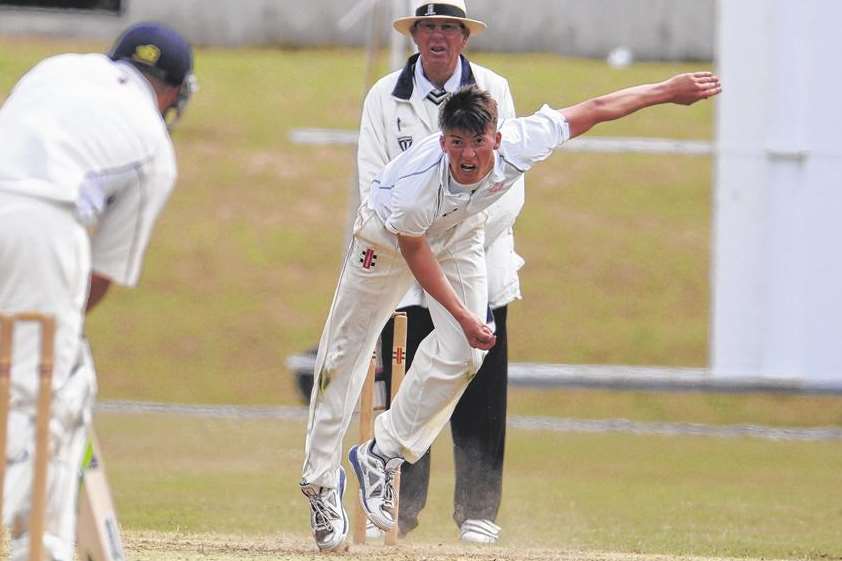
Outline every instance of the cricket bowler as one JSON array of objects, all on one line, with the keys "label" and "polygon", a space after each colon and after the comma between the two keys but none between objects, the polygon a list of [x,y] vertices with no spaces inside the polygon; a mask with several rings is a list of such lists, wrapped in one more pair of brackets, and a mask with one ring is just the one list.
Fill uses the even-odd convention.
[{"label": "cricket bowler", "polygon": [[348,533],[348,518],[341,502],[347,479],[341,464],[342,441],[354,411],[378,334],[414,279],[429,295],[434,331],[423,340],[390,409],[376,418],[374,439],[352,447],[348,456],[360,484],[360,501],[370,521],[386,532],[395,524],[393,476],[403,462],[416,462],[427,450],[450,417],[457,401],[482,364],[485,352],[495,344],[495,336],[485,321],[488,295],[483,245],[486,210],[508,191],[515,182],[567,140],[583,134],[599,123],[619,119],[646,107],[668,103],[688,105],[721,92],[719,78],[709,72],[679,74],[660,83],[640,85],[598,97],[558,110],[545,106],[531,116],[498,121],[497,105],[488,93],[472,85],[452,95],[440,112],[440,129],[391,161],[372,184],[369,199],[359,208],[352,243],[344,263],[320,343],[315,369],[300,489],[309,501],[313,535],[321,551],[341,548]]}]

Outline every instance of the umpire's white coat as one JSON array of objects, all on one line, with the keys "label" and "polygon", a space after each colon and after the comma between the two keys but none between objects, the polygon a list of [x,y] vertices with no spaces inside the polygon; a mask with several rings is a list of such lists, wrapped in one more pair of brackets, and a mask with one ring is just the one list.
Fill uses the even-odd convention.
[{"label": "umpire's white coat", "polygon": [[[404,68],[380,79],[370,90],[364,103],[360,129],[358,152],[358,164],[360,199],[364,204],[368,199],[371,183],[383,170],[386,164],[411,146],[438,130],[438,107],[428,101],[415,85],[414,76],[419,57],[417,53],[410,58]],[[521,297],[518,272],[524,261],[514,250],[513,225],[524,203],[524,182],[521,178],[506,195],[485,212],[488,216],[485,228],[485,246],[489,305],[494,309]],[[516,116],[508,81],[492,71],[469,61],[463,56],[461,60],[461,86],[474,84],[489,92],[498,103],[499,121]],[[423,291],[416,282],[398,306],[427,305]]]}]

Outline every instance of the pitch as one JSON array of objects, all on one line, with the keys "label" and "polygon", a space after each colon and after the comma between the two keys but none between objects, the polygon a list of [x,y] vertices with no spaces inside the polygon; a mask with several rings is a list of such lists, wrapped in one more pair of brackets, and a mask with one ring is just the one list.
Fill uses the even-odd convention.
[{"label": "pitch", "polygon": [[[299,561],[317,559],[342,559],[350,561],[528,561],[730,561],[734,558],[657,555],[531,548],[466,546],[435,544],[405,544],[395,548],[376,545],[352,546],[346,553],[322,554],[317,552],[311,540],[292,536],[282,536],[274,538],[247,538],[214,534],[204,535],[184,535],[164,533],[134,532],[127,535],[127,547],[132,558],[139,561],[260,561],[271,558],[276,561]],[[755,561],[749,557],[740,561]]]}]

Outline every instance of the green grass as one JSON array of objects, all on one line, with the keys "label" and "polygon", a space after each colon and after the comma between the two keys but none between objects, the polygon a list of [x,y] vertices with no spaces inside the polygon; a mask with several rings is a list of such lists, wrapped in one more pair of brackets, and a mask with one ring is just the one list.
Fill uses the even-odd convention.
[{"label": "green grass", "polygon": [[[201,88],[175,133],[180,170],[178,186],[153,235],[139,290],[115,290],[87,323],[101,375],[101,397],[194,402],[289,403],[296,397],[283,365],[285,357],[317,342],[331,297],[344,244],[348,196],[354,171],[354,150],[347,146],[295,146],[288,141],[289,130],[296,127],[354,128],[358,121],[365,63],[363,51],[341,50],[199,49],[196,64]],[[510,351],[512,360],[698,366],[706,362],[709,301],[710,160],[706,158],[561,153],[535,169],[527,179],[527,204],[517,225],[517,249],[528,260],[521,277],[525,298],[510,309]],[[619,72],[600,63],[541,54],[508,55],[477,53],[473,57],[508,76],[522,114],[546,102],[559,106],[635,82],[650,81],[699,65],[639,64]],[[643,112],[595,131],[600,134],[710,139],[713,105],[706,103],[689,108],[665,107]],[[47,54],[71,50],[103,50],[103,44],[0,39],[0,99],[25,70]]]},{"label": "green grass", "polygon": [[[618,435],[544,435],[544,446],[536,446],[534,439],[511,439],[509,467],[518,474],[515,482],[507,481],[510,497],[541,487],[550,472],[557,474],[541,500],[561,507],[556,515],[530,524],[528,500],[508,502],[508,514],[524,528],[540,532],[548,546],[553,541],[627,552],[641,551],[678,554],[792,557],[819,555],[837,551],[841,540],[825,521],[840,519],[834,469],[841,460],[837,444],[772,443],[743,440],[672,439]],[[552,529],[561,526],[561,530],[552,538]]]},{"label": "green grass", "polygon": [[[341,255],[354,156],[351,147],[294,146],[286,138],[294,127],[353,128],[357,124],[365,63],[362,51],[199,50],[196,63],[202,88],[175,134],[181,172],[178,187],[154,234],[139,290],[115,290],[87,324],[100,371],[101,397],[208,403],[296,403],[299,399],[282,361],[316,343],[332,292]],[[576,550],[632,553],[839,560],[842,451],[837,443],[530,432],[511,429],[509,435],[503,507],[500,516],[509,552],[542,546],[561,553]],[[517,246],[528,262],[521,275],[525,299],[510,308],[510,348],[513,360],[698,366],[706,363],[709,299],[711,179],[709,158],[560,153],[529,174],[526,207],[517,225]],[[181,417],[101,415],[97,421],[122,522],[133,537],[147,531],[176,535],[308,536],[306,506],[297,489],[305,428],[298,422],[201,420]],[[512,389],[509,396],[512,414],[786,426],[842,425],[842,398],[821,396],[704,394]],[[539,54],[511,55],[478,53],[472,56],[508,77],[522,114],[546,102],[559,106],[635,82],[654,80],[698,65],[639,64],[613,71],[601,63]],[[409,542],[433,544],[425,553],[397,558],[442,558],[438,544],[452,544],[457,537],[451,520],[452,468],[449,437],[445,434],[435,445],[430,502]],[[688,108],[658,108],[598,129],[595,134],[711,139],[713,105],[707,103]],[[43,56],[68,50],[103,50],[103,44],[0,39],[0,100],[23,72]],[[186,559],[149,544],[142,559]],[[210,553],[191,558],[243,558],[251,549],[226,555]],[[580,558],[617,559],[610,554],[586,554]],[[275,558],[276,551],[257,550],[258,558]],[[491,561],[494,552],[469,556]]]},{"label": "green grass", "polygon": [[666,421],[720,425],[758,424],[783,427],[842,426],[842,397],[823,395],[769,394],[758,393],[750,394],[619,391],[583,389],[535,389],[513,388],[509,391],[509,414],[590,419],[621,418],[646,422]]},{"label": "green grass", "polygon": [[[777,442],[749,439],[684,438],[611,434],[567,434],[510,430],[503,506],[498,521],[506,531],[503,546],[518,551],[527,548],[727,557],[837,559],[842,548],[837,526],[842,516],[842,487],[838,485],[842,451],[836,442]],[[98,421],[122,523],[132,532],[153,531],[186,535],[207,533],[250,536],[308,535],[307,506],[296,487],[302,458],[302,422],[209,420],[166,416],[101,416]],[[457,536],[452,519],[452,462],[447,434],[435,446],[430,496],[419,527],[408,539],[409,544],[454,544]],[[349,489],[347,505],[352,506],[353,491]]]}]

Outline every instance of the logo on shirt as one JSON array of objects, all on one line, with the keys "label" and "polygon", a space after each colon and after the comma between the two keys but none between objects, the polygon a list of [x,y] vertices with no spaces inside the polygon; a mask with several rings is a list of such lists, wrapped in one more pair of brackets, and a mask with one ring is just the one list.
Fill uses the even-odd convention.
[{"label": "logo on shirt", "polygon": [[363,269],[369,271],[375,267],[377,258],[376,254],[372,248],[368,248],[361,253],[360,262]]},{"label": "logo on shirt", "polygon": [[159,48],[152,44],[148,44],[144,45],[140,45],[136,47],[135,52],[132,56],[132,60],[151,66],[154,66],[159,60],[161,53]]},{"label": "logo on shirt", "polygon": [[491,186],[489,190],[489,193],[496,193],[504,190],[505,186],[505,182],[498,182]]},{"label": "logo on shirt", "polygon": [[404,136],[396,138],[401,151],[405,151],[411,147],[413,143],[413,136]]}]

